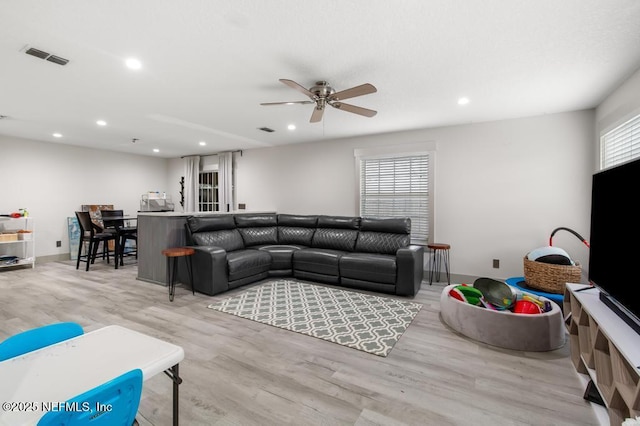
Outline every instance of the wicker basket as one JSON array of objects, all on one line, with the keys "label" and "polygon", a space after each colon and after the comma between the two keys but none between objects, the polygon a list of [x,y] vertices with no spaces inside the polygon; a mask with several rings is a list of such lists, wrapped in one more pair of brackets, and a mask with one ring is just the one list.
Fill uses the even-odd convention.
[{"label": "wicker basket", "polygon": [[529,260],[525,255],[524,260],[524,277],[527,286],[533,289],[540,290],[544,292],[560,294],[564,294],[565,287],[565,283],[579,283],[581,279],[581,270],[580,265],[577,261],[575,265],[561,265],[551,264]]}]

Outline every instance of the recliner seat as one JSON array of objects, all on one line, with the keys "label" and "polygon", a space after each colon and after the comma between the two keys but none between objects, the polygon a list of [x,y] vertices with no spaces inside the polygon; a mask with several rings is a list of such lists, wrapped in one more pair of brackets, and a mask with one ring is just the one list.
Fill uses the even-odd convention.
[{"label": "recliner seat", "polygon": [[300,249],[293,254],[293,261],[294,277],[334,284],[340,284],[340,271],[339,266],[340,258],[348,252],[353,251],[358,234],[360,218],[321,216],[318,220],[316,229],[311,242],[311,247]]}]

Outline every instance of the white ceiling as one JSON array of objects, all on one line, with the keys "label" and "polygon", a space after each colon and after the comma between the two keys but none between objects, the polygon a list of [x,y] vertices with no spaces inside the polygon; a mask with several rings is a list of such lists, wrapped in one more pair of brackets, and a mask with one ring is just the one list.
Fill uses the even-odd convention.
[{"label": "white ceiling", "polygon": [[[0,116],[0,134],[131,153],[169,157],[244,149],[593,108],[640,66],[640,0],[315,0],[227,0],[0,0]],[[327,80],[337,91],[370,82],[379,92],[346,101],[379,112],[371,119],[329,107],[321,123],[309,124],[313,105],[261,106],[261,102],[306,100],[305,96],[277,81],[285,77],[310,88],[316,80]],[[27,45],[70,60],[64,67],[24,54]],[[124,59],[133,56],[142,60],[143,68],[137,72],[125,68]],[[472,100],[466,107],[456,104],[461,95]],[[99,118],[109,122],[104,128],[94,124]],[[274,133],[259,131],[264,126],[274,129]],[[298,127],[294,132],[286,129],[291,123]],[[64,135],[54,139],[54,131]]]}]

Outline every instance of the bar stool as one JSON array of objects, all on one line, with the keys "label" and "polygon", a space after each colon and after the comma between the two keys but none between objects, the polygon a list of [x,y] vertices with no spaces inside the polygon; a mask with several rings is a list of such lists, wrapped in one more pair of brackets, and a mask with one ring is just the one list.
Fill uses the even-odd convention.
[{"label": "bar stool", "polygon": [[451,285],[450,279],[449,256],[450,245],[443,243],[433,243],[426,246],[431,250],[432,254],[430,258],[429,269],[430,269],[429,276],[429,285],[432,285],[434,275],[436,275],[436,281],[440,282],[441,267],[441,263],[444,262],[447,279],[447,283]]},{"label": "bar stool", "polygon": [[172,302],[174,298],[175,290],[175,281],[177,270],[177,258],[181,257],[185,258],[185,263],[186,261],[188,271],[190,284],[192,289],[192,292],[195,296],[195,291],[193,287],[192,272],[192,264],[191,257],[195,252],[194,248],[184,247],[178,247],[174,248],[169,248],[162,250],[162,254],[167,258],[167,283],[169,287],[169,300]]}]

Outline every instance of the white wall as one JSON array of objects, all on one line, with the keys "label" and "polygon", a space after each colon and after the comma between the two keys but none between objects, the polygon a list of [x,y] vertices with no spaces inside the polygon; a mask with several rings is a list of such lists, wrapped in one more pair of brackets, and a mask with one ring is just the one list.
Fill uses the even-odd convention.
[{"label": "white wall", "polygon": [[[279,212],[309,214],[358,215],[354,149],[429,142],[436,144],[435,175],[435,240],[450,243],[453,274],[502,278],[522,275],[522,257],[530,250],[547,244],[551,231],[560,226],[570,227],[588,238],[591,175],[593,162],[594,112],[590,110],[521,119],[482,123],[330,141],[248,150],[237,156],[237,202],[247,204],[247,210],[274,210]],[[167,191],[179,212],[179,180],[183,173],[183,159],[168,160],[122,154],[0,136],[0,150],[2,154],[0,212],[10,212],[26,206],[37,221],[37,256],[68,253],[66,218],[83,204],[111,203],[129,213],[138,211],[140,195],[149,190]],[[588,250],[573,236],[563,231],[554,236],[554,245],[562,247],[586,267]],[[501,269],[492,269],[492,259],[501,259]],[[62,248],[55,248],[55,240],[63,241]]]},{"label": "white wall", "polygon": [[[640,69],[633,74],[615,90],[597,107],[595,120],[596,122],[596,144],[598,144],[598,140],[601,135],[640,113]],[[598,164],[596,164],[594,170],[597,170]]]},{"label": "white wall", "polygon": [[[523,275],[522,258],[529,250],[546,245],[553,229],[562,226],[574,229],[588,239],[591,177],[593,160],[593,130],[594,110],[589,110],[521,119],[482,123],[330,141],[247,150],[237,157],[237,202],[247,204],[247,210],[275,210],[279,212],[309,214],[357,215],[357,188],[353,149],[427,142],[435,142],[437,148],[435,164],[435,241],[451,243],[451,265],[453,274],[502,278]],[[586,268],[589,251],[578,239],[562,230],[554,238],[554,245],[563,248]],[[501,259],[501,269],[492,269],[492,259]]]},{"label": "white wall", "polygon": [[[80,210],[82,204],[113,204],[115,208],[124,210],[126,214],[136,214],[142,193],[152,190],[164,190],[167,186],[168,160],[164,159],[83,148],[53,143],[46,143],[0,135],[0,213],[4,214],[16,211],[20,208],[26,208],[35,220],[36,232],[36,257],[69,254],[67,218],[74,216],[74,211]],[[56,248],[57,240],[62,241],[62,247]]]},{"label": "white wall", "polygon": [[184,160],[181,158],[176,158],[168,160],[168,182],[166,191],[168,195],[170,195],[174,204],[174,211],[179,212],[184,212],[183,208],[180,204],[181,199],[180,192],[180,179],[185,176],[184,167]]}]

